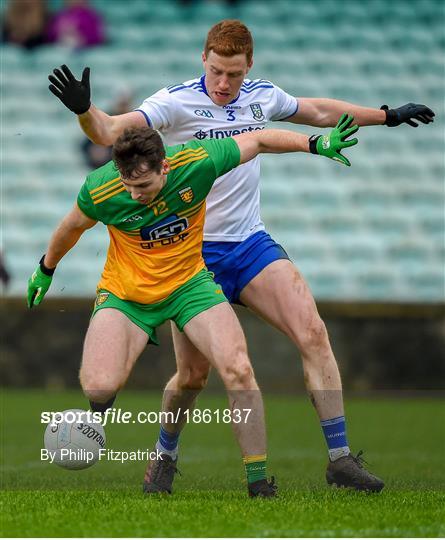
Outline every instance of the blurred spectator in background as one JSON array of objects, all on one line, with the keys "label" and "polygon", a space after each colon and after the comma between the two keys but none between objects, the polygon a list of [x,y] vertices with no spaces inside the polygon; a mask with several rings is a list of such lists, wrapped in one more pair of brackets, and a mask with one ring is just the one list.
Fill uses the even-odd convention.
[{"label": "blurred spectator in background", "polygon": [[2,252],[0,252],[0,281],[2,286],[2,290],[4,288],[6,289],[10,281],[10,275],[5,265],[4,261],[4,257]]},{"label": "blurred spectator in background", "polygon": [[46,0],[10,0],[4,13],[2,28],[2,42],[18,45],[28,49],[31,49],[46,42],[45,31],[48,15],[46,4]]},{"label": "blurred spectator in background", "polygon": [[47,38],[49,42],[56,43],[78,49],[103,44],[105,41],[104,23],[101,15],[92,7],[88,4],[88,0],[66,0],[64,8],[52,16],[47,29]]},{"label": "blurred spectator in background", "polygon": [[[112,146],[104,146],[96,144],[86,138],[82,144],[81,149],[85,157],[85,161],[89,168],[98,168],[111,160]],[[118,94],[115,102],[109,114],[114,115],[124,114],[127,113],[133,109],[132,102],[132,96],[129,90],[121,90]]]}]

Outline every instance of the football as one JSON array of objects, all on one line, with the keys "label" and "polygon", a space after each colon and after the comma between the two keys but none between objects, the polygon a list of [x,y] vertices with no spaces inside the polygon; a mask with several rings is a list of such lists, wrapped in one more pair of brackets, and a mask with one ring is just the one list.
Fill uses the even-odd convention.
[{"label": "football", "polygon": [[66,469],[75,470],[85,469],[97,462],[100,456],[100,450],[105,448],[106,439],[104,430],[102,425],[89,417],[92,413],[79,409],[70,409],[62,412],[60,420],[56,423],[49,423],[44,434],[44,445],[48,455],[48,460]]}]

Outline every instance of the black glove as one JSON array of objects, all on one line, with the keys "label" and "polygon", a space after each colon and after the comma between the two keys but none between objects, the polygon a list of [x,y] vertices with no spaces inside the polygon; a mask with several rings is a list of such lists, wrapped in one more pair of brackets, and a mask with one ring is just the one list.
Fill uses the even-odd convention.
[{"label": "black glove", "polygon": [[385,125],[392,127],[396,127],[403,123],[406,123],[413,127],[418,127],[418,124],[411,119],[415,119],[425,124],[431,123],[435,114],[431,109],[424,105],[420,104],[409,103],[396,109],[389,109],[387,105],[382,105],[381,110],[385,110],[386,116]]},{"label": "black glove", "polygon": [[89,109],[91,104],[90,98],[91,94],[89,77],[91,68],[87,67],[83,70],[81,81],[76,80],[70,70],[66,65],[62,65],[60,69],[53,69],[53,75],[47,76],[50,82],[49,89],[54,95],[60,99],[65,106],[73,112],[78,115],[85,113]]}]

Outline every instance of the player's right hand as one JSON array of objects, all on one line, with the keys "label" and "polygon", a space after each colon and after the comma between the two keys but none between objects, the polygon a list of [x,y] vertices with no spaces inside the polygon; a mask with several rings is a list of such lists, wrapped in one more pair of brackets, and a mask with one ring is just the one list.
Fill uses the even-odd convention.
[{"label": "player's right hand", "polygon": [[60,99],[65,106],[73,112],[78,115],[85,113],[89,109],[91,104],[90,75],[90,68],[86,67],[83,71],[81,80],[75,79],[71,71],[66,65],[62,65],[60,69],[55,68],[48,78],[51,83],[48,88],[54,95]]},{"label": "player's right hand", "polygon": [[43,265],[43,256],[38,266],[28,281],[27,300],[28,308],[32,308],[35,305],[39,305],[42,301],[51,284],[54,270],[45,268]]},{"label": "player's right hand", "polygon": [[320,136],[312,136],[309,140],[309,147],[311,152],[321,155],[342,163],[347,166],[351,166],[350,161],[340,153],[342,149],[358,144],[358,138],[346,139],[358,131],[359,127],[358,125],[351,125],[354,120],[354,117],[344,113],[340,118],[336,126],[328,135]]}]

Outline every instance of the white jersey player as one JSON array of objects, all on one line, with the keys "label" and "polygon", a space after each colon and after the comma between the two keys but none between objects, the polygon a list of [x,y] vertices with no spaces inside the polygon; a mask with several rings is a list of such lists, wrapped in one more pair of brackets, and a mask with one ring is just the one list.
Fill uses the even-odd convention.
[{"label": "white jersey player", "polygon": [[[300,352],[306,386],[311,400],[317,411],[328,448],[329,460],[326,476],[328,483],[347,486],[362,490],[381,491],[384,483],[365,469],[359,456],[355,457],[350,453],[346,432],[341,379],[325,326],[319,315],[311,292],[303,278],[284,250],[266,232],[259,213],[259,161],[255,160],[220,178],[208,197],[203,255],[207,265],[231,302],[243,304],[289,337]],[[294,98],[267,80],[250,80],[245,78],[253,64],[253,42],[249,29],[239,21],[225,20],[212,27],[208,33],[202,58],[205,73],[202,77],[164,88],[144,101],[136,111],[111,117],[90,103],[89,68],[85,68],[81,81],[77,81],[66,66],[50,75],[50,90],[69,108],[77,114],[82,129],[93,142],[110,146],[126,128],[149,125],[159,130],[168,144],[181,143],[193,138],[218,138],[265,127],[267,121],[284,120],[294,123],[322,127],[334,126],[345,111],[361,126],[380,125],[397,126],[405,122],[416,128],[415,119],[426,124],[433,121],[434,112],[424,105],[408,104],[396,109],[363,107],[342,101],[324,98]],[[195,348],[185,335],[172,327],[178,371],[165,387],[163,406],[168,410],[185,410],[192,407],[196,396],[205,385],[209,371],[209,365],[202,351]],[[178,438],[184,422],[162,425],[157,447],[176,463]],[[170,491],[174,473],[171,467],[158,462],[150,464],[147,473],[152,491]]]},{"label": "white jersey player", "polygon": [[[251,131],[264,129],[268,121],[284,120],[295,114],[298,108],[297,100],[267,80],[244,80],[237,97],[228,104],[222,106],[215,104],[209,96],[204,75],[203,77],[165,88],[145,100],[137,110],[143,113],[148,124],[161,132],[165,141],[169,145],[178,144],[191,139],[223,138]],[[265,228],[260,218],[260,195],[259,190],[260,160],[256,158],[217,180],[207,200],[205,231],[204,241],[229,242],[242,242],[255,233]]]}]

